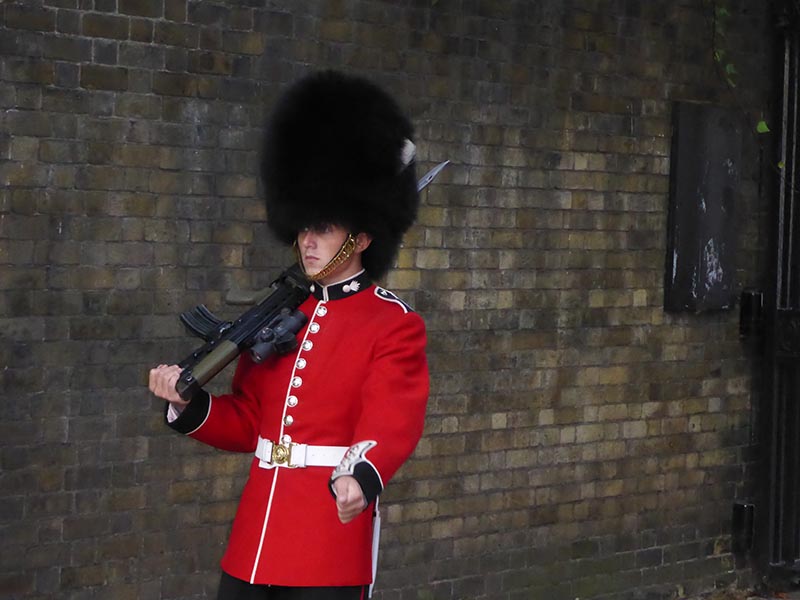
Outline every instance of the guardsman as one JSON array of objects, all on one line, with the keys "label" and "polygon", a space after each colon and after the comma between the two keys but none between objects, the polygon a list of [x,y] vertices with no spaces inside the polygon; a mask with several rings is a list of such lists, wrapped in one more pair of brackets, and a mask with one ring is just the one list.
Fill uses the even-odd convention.
[{"label": "guardsman", "polygon": [[181,369],[163,364],[150,372],[150,390],[167,401],[167,422],[175,430],[219,449],[254,454],[223,560],[218,600],[353,600],[366,598],[375,573],[377,498],[397,470],[412,453],[422,433],[429,388],[424,321],[404,301],[374,283],[392,266],[403,235],[416,219],[418,200],[412,126],[392,98],[376,85],[362,78],[327,71],[310,75],[293,84],[279,100],[265,133],[262,164],[269,227],[282,242],[293,245],[300,264],[312,284],[310,297],[299,308],[309,319],[298,335],[298,350],[255,364],[246,352],[240,356],[229,394],[216,396],[202,391],[185,403],[173,389]]}]

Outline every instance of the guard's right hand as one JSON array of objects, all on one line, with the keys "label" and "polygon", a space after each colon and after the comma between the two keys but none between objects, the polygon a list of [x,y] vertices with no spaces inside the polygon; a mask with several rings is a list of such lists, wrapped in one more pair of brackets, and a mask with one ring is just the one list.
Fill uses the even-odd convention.
[{"label": "guard's right hand", "polygon": [[166,365],[162,364],[150,370],[149,375],[149,389],[154,395],[178,406],[184,406],[188,404],[188,401],[183,400],[175,389],[176,384],[183,369],[176,365]]}]

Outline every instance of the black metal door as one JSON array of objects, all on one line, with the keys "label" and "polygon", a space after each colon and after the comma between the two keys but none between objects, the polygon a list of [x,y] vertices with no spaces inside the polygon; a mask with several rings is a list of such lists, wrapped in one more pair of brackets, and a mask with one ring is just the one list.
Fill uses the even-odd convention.
[{"label": "black metal door", "polygon": [[759,484],[762,494],[756,510],[756,558],[772,580],[797,579],[800,569],[800,204],[797,190],[799,141],[797,132],[800,43],[797,25],[795,2],[786,2],[781,8],[782,58],[782,84],[779,165],[774,171],[779,182],[775,212],[773,270],[770,287],[764,295],[765,328],[760,438],[766,480]]}]

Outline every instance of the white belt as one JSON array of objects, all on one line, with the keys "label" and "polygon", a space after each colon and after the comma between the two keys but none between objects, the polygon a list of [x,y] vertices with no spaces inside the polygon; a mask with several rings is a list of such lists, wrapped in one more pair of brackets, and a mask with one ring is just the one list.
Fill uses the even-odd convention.
[{"label": "white belt", "polygon": [[323,446],[292,443],[286,444],[276,444],[269,440],[259,437],[255,455],[259,460],[259,468],[272,468],[280,466],[292,468],[318,466],[335,467],[340,463],[349,447],[343,446]]}]

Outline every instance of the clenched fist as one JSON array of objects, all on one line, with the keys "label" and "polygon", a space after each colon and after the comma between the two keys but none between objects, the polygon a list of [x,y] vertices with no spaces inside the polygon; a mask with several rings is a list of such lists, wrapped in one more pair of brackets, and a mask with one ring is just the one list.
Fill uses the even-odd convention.
[{"label": "clenched fist", "polygon": [[361,488],[356,479],[351,476],[343,476],[336,479],[333,483],[333,489],[336,497],[336,501],[339,519],[344,524],[350,522],[362,512],[366,507],[366,502]]}]

